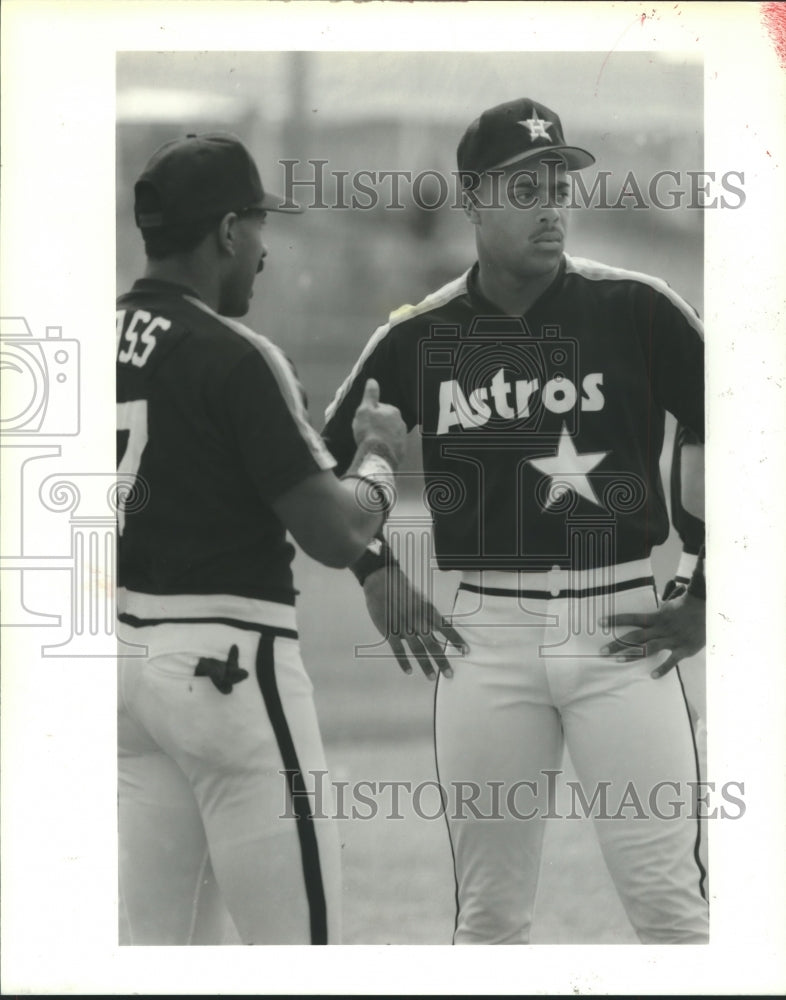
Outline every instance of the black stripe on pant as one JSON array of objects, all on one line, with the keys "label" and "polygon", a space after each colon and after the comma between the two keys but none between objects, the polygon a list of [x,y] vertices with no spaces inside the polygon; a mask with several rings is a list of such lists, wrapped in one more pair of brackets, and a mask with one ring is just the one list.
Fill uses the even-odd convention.
[{"label": "black stripe on pant", "polygon": [[[700,812],[697,799],[696,810],[696,834],[693,855],[698,870],[699,890],[703,899],[708,902],[705,884],[706,884],[707,873],[702,862],[700,853],[702,837],[701,819],[699,813]],[[675,669],[679,682],[690,730],[696,771],[697,783],[700,783],[703,779],[700,768],[698,745],[688,700],[679,666],[678,664]]]},{"label": "black stripe on pant", "polygon": [[304,781],[297,754],[278,690],[275,670],[274,647],[275,635],[272,630],[261,635],[256,660],[256,673],[258,682],[273,729],[285,769],[289,794],[295,816],[310,917],[311,945],[327,945],[327,912],[316,831]]}]

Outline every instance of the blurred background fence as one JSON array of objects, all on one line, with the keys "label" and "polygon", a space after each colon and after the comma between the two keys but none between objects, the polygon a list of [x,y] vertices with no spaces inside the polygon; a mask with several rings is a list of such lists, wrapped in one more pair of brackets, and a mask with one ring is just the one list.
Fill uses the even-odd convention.
[{"label": "blurred background fence", "polygon": [[[517,96],[532,96],[559,112],[568,140],[595,152],[598,170],[610,171],[609,192],[615,200],[628,172],[633,171],[643,191],[657,171],[702,170],[702,68],[683,58],[654,53],[330,53],[326,52],[164,53],[119,53],[117,68],[117,289],[125,289],[140,273],[145,261],[132,213],[132,184],[151,152],[164,141],[187,132],[217,128],[237,131],[257,158],[266,188],[284,193],[284,159],[300,161],[293,169],[294,180],[313,178],[318,168],[325,177],[325,204],[335,200],[334,174],[346,170],[345,203],[352,197],[351,176],[360,171],[436,171],[452,181],[457,143],[467,125],[485,108]],[[266,239],[270,253],[246,322],[278,343],[295,362],[310,397],[313,421],[320,427],[324,407],[374,329],[401,303],[414,302],[463,271],[475,259],[471,228],[451,195],[440,209],[419,208],[412,197],[412,184],[400,183],[398,208],[385,207],[393,188],[391,180],[377,183],[379,203],[373,208],[310,208],[303,217],[270,217]],[[573,211],[568,252],[663,276],[698,309],[702,307],[702,211],[684,206],[672,210],[640,209],[628,197],[620,208]],[[293,190],[306,205],[315,192],[304,186]],[[423,185],[423,199],[437,200],[433,183]],[[667,177],[659,186],[663,198],[672,183]],[[328,161],[321,169],[307,164],[309,160]],[[363,205],[372,199],[356,194]]]}]

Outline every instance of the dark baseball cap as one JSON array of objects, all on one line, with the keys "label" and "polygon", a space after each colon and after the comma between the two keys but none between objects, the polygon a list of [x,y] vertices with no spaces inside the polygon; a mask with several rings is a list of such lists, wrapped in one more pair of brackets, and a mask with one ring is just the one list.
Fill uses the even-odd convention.
[{"label": "dark baseball cap", "polygon": [[302,212],[300,207],[278,195],[265,192],[254,160],[240,139],[232,133],[215,132],[191,135],[165,143],[153,155],[135,184],[135,217],[137,225],[143,229],[168,228],[186,225],[220,217],[229,212],[255,208],[275,212]]},{"label": "dark baseball cap", "polygon": [[457,161],[463,187],[470,188],[477,186],[480,174],[540,156],[547,152],[557,152],[569,170],[580,170],[595,162],[595,157],[584,149],[566,144],[559,116],[549,108],[529,98],[521,98],[494,107],[485,111],[468,127],[459,144],[457,152]]}]

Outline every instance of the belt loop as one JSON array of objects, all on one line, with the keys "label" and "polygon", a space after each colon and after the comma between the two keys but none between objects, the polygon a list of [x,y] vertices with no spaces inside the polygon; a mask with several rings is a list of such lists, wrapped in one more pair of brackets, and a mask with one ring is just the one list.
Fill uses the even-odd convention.
[{"label": "belt loop", "polygon": [[546,581],[548,590],[552,597],[558,597],[562,589],[565,589],[566,583],[569,582],[569,573],[556,564],[554,564],[551,569],[546,575]]}]

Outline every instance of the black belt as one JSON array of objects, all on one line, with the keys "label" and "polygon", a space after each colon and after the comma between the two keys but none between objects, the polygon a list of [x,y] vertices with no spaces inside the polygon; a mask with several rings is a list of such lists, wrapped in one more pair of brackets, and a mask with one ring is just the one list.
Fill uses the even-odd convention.
[{"label": "black belt", "polygon": [[145,627],[172,624],[204,625],[208,624],[226,625],[237,629],[255,631],[265,635],[270,635],[283,638],[298,639],[298,632],[292,629],[255,622],[223,617],[201,617],[197,618],[175,617],[168,617],[143,619],[127,613],[118,613],[118,620],[133,627]]},{"label": "black belt", "polygon": [[646,587],[655,588],[655,581],[653,576],[649,576],[630,580],[608,585],[581,589],[563,589],[556,594],[546,590],[538,590],[514,589],[479,586],[464,582],[460,583],[459,590],[466,590],[471,592],[489,596],[508,597],[520,597],[532,599],[561,599],[571,597],[590,597]]}]

